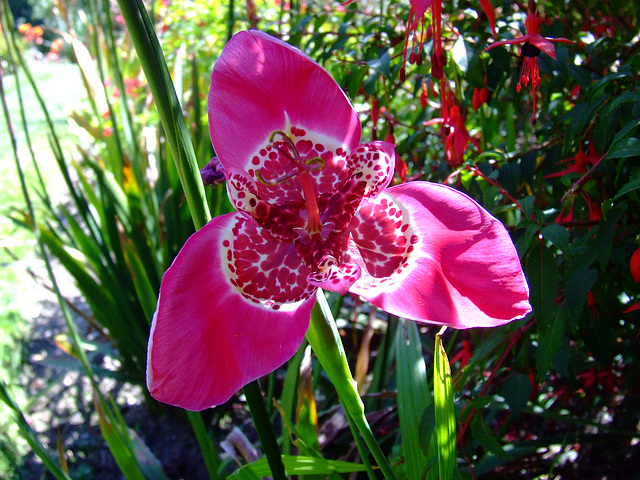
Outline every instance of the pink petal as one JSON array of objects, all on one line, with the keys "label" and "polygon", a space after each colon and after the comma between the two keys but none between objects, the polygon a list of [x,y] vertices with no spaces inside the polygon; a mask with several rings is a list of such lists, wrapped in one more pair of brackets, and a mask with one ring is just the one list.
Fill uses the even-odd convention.
[{"label": "pink petal", "polygon": [[639,302],[635,304],[623,311],[622,313],[629,313],[633,311],[640,310],[640,302]]},{"label": "pink petal", "polygon": [[323,224],[328,226],[334,231],[341,232],[347,227],[358,207],[363,197],[376,196],[388,186],[392,179],[395,169],[395,145],[381,140],[360,145],[347,159],[348,171],[348,177],[341,189],[335,191],[332,195],[321,197],[318,202],[321,212],[321,220]]},{"label": "pink petal", "polygon": [[531,34],[529,39],[530,43],[545,53],[552,58],[556,60],[555,51],[555,47],[551,41],[542,36],[538,34]]},{"label": "pink petal", "polygon": [[257,171],[264,170],[264,177],[271,179],[281,177],[291,167],[290,162],[276,151],[268,152],[266,148],[282,138],[271,136],[276,131],[285,132],[297,147],[309,150],[301,156],[306,160],[320,155],[324,162],[318,193],[322,193],[324,183],[332,184],[334,180],[330,174],[333,170],[344,171],[344,152],[349,152],[360,143],[361,128],[358,116],[344,93],[328,72],[297,49],[264,33],[252,30],[238,33],[228,42],[213,69],[208,105],[211,138],[217,155],[225,168],[246,170],[255,177]]},{"label": "pink petal", "polygon": [[494,38],[496,37],[495,22],[495,12],[492,4],[490,0],[479,0],[479,2],[489,22],[492,33]]},{"label": "pink petal", "polygon": [[[528,300],[528,287],[515,249],[504,226],[469,197],[447,186],[425,182],[413,182],[388,189],[376,199],[364,200],[352,233],[354,238],[350,248],[353,260],[360,264],[362,276],[349,290],[392,314],[419,321],[463,328],[496,326],[524,316],[531,310]],[[394,225],[389,225],[389,218],[395,219]]]},{"label": "pink petal", "polygon": [[[272,239],[250,219],[238,212],[215,218],[188,240],[163,278],[156,312],[154,316],[148,349],[147,382],[150,392],[157,400],[191,410],[200,410],[226,402],[234,393],[248,383],[276,369],[290,358],[299,347],[308,327],[310,312],[315,300],[312,286],[299,287],[296,283],[305,282],[308,271],[301,266],[290,244]],[[265,278],[256,278],[255,284],[247,283],[261,267]],[[263,295],[269,289],[272,294],[269,299]]]},{"label": "pink petal", "polygon": [[281,240],[293,240],[298,237],[297,231],[304,228],[307,223],[299,216],[300,210],[304,209],[304,204],[300,205],[292,211],[288,211],[281,207],[262,200],[258,195],[258,189],[253,179],[245,172],[241,170],[233,170],[227,173],[227,189],[229,198],[234,207],[238,210],[249,214],[264,228],[268,230],[271,235]]},{"label": "pink petal", "polygon": [[364,195],[368,197],[375,197],[387,187],[393,178],[395,167],[395,145],[391,143],[383,141],[375,141],[362,144],[355,149],[347,160],[349,171],[349,177],[366,181],[367,185]]}]

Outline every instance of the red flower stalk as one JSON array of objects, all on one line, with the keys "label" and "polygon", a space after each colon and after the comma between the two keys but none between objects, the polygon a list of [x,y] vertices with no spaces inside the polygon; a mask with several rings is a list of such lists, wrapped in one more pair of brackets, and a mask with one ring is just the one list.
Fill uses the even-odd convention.
[{"label": "red flower stalk", "polygon": [[[411,6],[407,23],[407,34],[405,40],[403,52],[403,62],[400,71],[400,80],[404,83],[406,76],[406,71],[405,67],[407,56],[409,41],[409,37],[412,37],[412,45],[411,52],[409,56],[409,62],[414,63],[421,64],[424,45],[427,35],[425,35],[425,15],[426,11],[432,4],[432,0],[410,0]],[[416,44],[416,38],[418,41],[418,55],[415,54]],[[420,34],[418,31],[420,28]]]},{"label": "red flower stalk", "polygon": [[526,88],[531,81],[533,105],[533,112],[531,122],[534,125],[536,121],[535,115],[536,109],[536,90],[540,83],[539,66],[538,58],[541,51],[548,55],[555,60],[555,45],[551,42],[574,43],[573,41],[563,38],[554,38],[544,37],[539,34],[539,25],[544,21],[536,12],[536,6],[535,1],[531,0],[528,7],[528,15],[525,23],[526,27],[526,34],[515,38],[511,40],[499,41],[492,44],[485,51],[489,50],[499,45],[516,44],[523,44],[521,48],[521,54],[523,57],[523,63],[519,81],[516,88],[519,93],[523,84]]}]

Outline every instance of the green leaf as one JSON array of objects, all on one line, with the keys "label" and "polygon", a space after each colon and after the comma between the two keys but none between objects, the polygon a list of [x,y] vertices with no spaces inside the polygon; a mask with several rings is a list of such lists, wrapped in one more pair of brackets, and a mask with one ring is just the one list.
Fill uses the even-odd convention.
[{"label": "green leaf", "polygon": [[621,188],[611,200],[612,204],[616,200],[625,195],[633,191],[640,189],[640,178],[635,178],[630,181]]},{"label": "green leaf", "polygon": [[466,47],[466,43],[463,36],[459,36],[454,45],[452,51],[453,60],[463,73],[467,72],[469,64],[469,60]]},{"label": "green leaf", "polygon": [[614,144],[610,149],[607,155],[608,159],[622,158],[626,158],[640,156],[640,139],[636,138],[627,138],[619,141]]},{"label": "green leaf", "polygon": [[483,416],[479,414],[476,414],[473,419],[470,426],[473,439],[478,442],[478,444],[488,451],[506,459],[512,459],[512,457],[505,451],[487,425]]},{"label": "green leaf", "polygon": [[530,301],[540,329],[544,332],[552,322],[553,316],[554,305],[557,295],[558,273],[558,267],[553,253],[544,245],[539,244],[534,246],[526,256],[523,262],[523,266],[526,274],[530,289]]},{"label": "green leaf", "polygon": [[[297,475],[301,476],[318,475],[328,475],[336,473],[347,473],[360,472],[365,470],[364,465],[350,462],[311,457],[283,455],[282,460],[287,472],[287,476]],[[241,468],[228,477],[228,479],[241,480],[245,478],[250,479],[257,478],[253,475],[247,476],[249,469],[260,478],[270,476],[271,473],[266,458],[262,458],[257,461]]]},{"label": "green leaf", "polygon": [[418,328],[414,321],[400,320],[396,335],[396,359],[397,367],[396,372],[398,395],[398,411],[402,441],[402,453],[405,459],[406,470],[408,478],[421,478],[425,471],[428,461],[421,446],[425,442],[421,439],[425,432],[420,430],[420,423],[416,420],[421,418],[425,410],[431,402],[423,353]]},{"label": "green leaf", "polygon": [[532,390],[532,387],[528,377],[523,374],[519,373],[512,376],[506,380],[502,387],[502,392],[506,402],[509,406],[512,413],[515,417],[519,417],[525,409]]},{"label": "green leaf", "polygon": [[610,260],[612,247],[613,237],[616,225],[622,213],[622,212],[618,210],[608,213],[606,220],[600,222],[596,235],[596,244],[600,266],[603,272],[605,270]]},{"label": "green leaf", "polygon": [[587,300],[588,294],[595,284],[598,278],[598,271],[595,269],[584,268],[574,273],[569,280],[566,289],[566,299],[570,317],[575,321],[581,314]]},{"label": "green leaf", "polygon": [[567,229],[561,225],[555,224],[545,225],[541,230],[542,236],[548,240],[553,244],[566,255],[568,253],[570,248],[569,243],[569,233]]},{"label": "green leaf", "polygon": [[390,75],[390,64],[391,58],[388,50],[383,50],[379,58],[368,61],[367,64],[370,67],[374,69],[380,74],[388,78]]},{"label": "green leaf", "polygon": [[456,428],[450,365],[442,343],[441,335],[437,334],[434,353],[434,397],[436,424],[436,433],[438,444],[438,449],[440,480],[452,480],[456,464]]},{"label": "green leaf", "polygon": [[565,327],[565,315],[563,309],[558,309],[555,319],[547,329],[539,340],[539,348],[536,357],[536,367],[539,381],[543,381],[550,366],[562,343]]}]

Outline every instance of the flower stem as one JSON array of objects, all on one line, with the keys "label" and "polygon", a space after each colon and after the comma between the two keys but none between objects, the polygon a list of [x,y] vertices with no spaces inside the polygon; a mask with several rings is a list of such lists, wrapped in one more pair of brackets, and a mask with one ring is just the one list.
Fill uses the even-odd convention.
[{"label": "flower stem", "polygon": [[272,477],[276,480],[286,480],[286,475],[278,443],[269,418],[259,385],[256,380],[244,387],[243,392],[246,398],[259,438],[270,468]]},{"label": "flower stem", "polygon": [[384,475],[385,479],[390,480],[396,478],[386,458],[376,440],[366,419],[363,404],[357,390],[357,385],[352,377],[344,350],[330,309],[323,292],[319,288],[317,296],[317,302],[312,311],[310,326],[306,336],[317,357],[333,384],[347,413],[347,418],[352,420]]}]

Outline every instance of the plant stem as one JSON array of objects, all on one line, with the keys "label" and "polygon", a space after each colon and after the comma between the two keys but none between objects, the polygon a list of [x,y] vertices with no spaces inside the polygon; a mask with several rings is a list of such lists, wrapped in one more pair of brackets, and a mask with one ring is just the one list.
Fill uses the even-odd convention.
[{"label": "plant stem", "polygon": [[268,461],[272,477],[277,480],[286,480],[286,475],[281,456],[280,449],[267,412],[260,388],[256,380],[244,387],[243,392],[247,400],[261,444]]},{"label": "plant stem", "polygon": [[317,295],[317,302],[312,311],[310,326],[306,336],[317,357],[333,384],[347,413],[347,418],[351,418],[381,470],[384,476],[388,480],[396,478],[385,456],[377,442],[366,419],[363,404],[357,390],[357,385],[352,377],[344,350],[330,309],[323,292],[319,289]]}]

